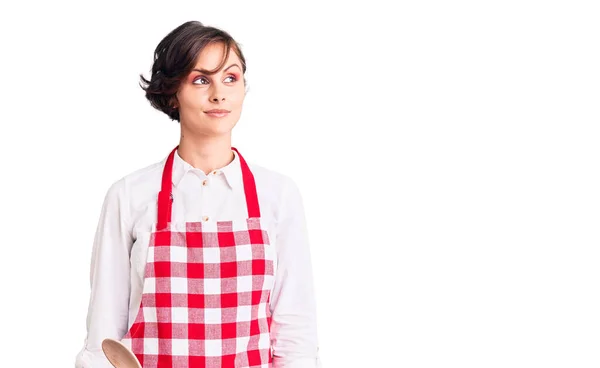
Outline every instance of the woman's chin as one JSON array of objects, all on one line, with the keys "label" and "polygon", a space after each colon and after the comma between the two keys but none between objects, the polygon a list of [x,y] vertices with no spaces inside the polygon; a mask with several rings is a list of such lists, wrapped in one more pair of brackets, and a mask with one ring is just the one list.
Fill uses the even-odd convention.
[{"label": "woman's chin", "polygon": [[237,123],[231,120],[213,119],[215,120],[204,119],[200,122],[196,122],[191,124],[184,122],[181,124],[184,129],[191,132],[202,135],[221,135],[230,133]]}]

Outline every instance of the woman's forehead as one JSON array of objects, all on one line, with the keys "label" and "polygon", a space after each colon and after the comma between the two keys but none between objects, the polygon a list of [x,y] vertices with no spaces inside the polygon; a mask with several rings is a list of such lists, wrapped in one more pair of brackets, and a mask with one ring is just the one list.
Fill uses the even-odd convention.
[{"label": "woman's forehead", "polygon": [[[221,45],[211,45],[206,46],[202,51],[196,60],[194,68],[197,69],[209,70],[210,71],[215,69],[222,63],[226,49]],[[240,61],[233,47],[230,47],[230,49],[228,57],[221,69],[235,63],[239,65]]]}]

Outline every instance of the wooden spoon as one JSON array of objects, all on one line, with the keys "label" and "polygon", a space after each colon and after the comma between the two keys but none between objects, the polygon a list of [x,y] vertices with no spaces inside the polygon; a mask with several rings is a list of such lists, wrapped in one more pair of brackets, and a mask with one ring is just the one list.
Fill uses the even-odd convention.
[{"label": "wooden spoon", "polygon": [[108,338],[103,340],[102,345],[102,349],[105,355],[111,364],[116,368],[142,368],[142,367],[138,360],[131,350],[128,349],[124,344],[119,341],[112,339]]}]

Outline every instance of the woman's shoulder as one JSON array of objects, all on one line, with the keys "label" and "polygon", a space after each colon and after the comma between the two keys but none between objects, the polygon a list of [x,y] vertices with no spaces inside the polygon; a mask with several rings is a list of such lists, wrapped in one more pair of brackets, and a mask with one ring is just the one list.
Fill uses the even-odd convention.
[{"label": "woman's shoulder", "polygon": [[121,180],[123,180],[126,186],[132,190],[142,190],[149,186],[152,187],[159,186],[161,181],[155,179],[161,179],[165,160],[162,160],[134,170],[125,175]]},{"label": "woman's shoulder", "polygon": [[289,173],[257,164],[253,163],[249,163],[248,165],[252,172],[255,179],[258,195],[271,206],[275,212],[276,216],[280,215],[281,206],[286,203],[295,202],[299,199],[301,200],[301,195],[299,187],[295,178]]},{"label": "woman's shoulder", "polygon": [[257,189],[267,191],[274,193],[280,193],[286,189],[290,185],[295,185],[295,181],[291,175],[285,172],[254,163],[248,163],[248,165],[253,174],[256,183]]},{"label": "woman's shoulder", "polygon": [[116,180],[112,183],[108,191],[109,193],[119,193],[120,199],[128,204],[130,211],[142,206],[147,202],[153,198],[160,189],[161,178],[165,159],[133,170]]}]

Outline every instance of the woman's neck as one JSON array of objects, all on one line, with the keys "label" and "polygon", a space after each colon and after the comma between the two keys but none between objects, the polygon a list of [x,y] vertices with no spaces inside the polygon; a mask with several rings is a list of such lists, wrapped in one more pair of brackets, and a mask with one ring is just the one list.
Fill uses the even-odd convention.
[{"label": "woman's neck", "polygon": [[206,175],[212,171],[226,166],[233,161],[235,156],[231,148],[231,134],[219,136],[203,137],[192,137],[182,133],[179,144],[178,153],[181,158],[195,168],[202,170]]}]

